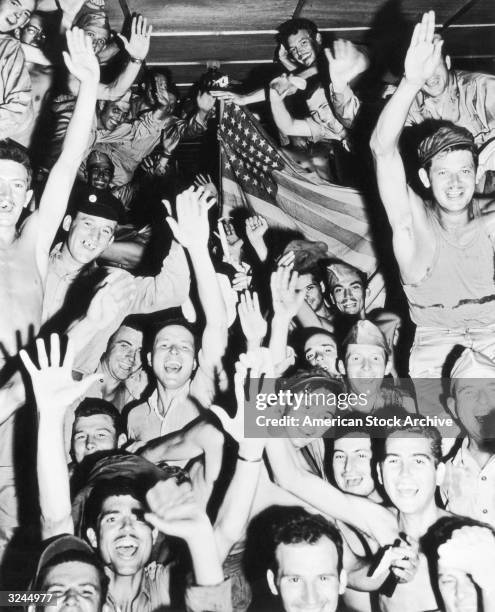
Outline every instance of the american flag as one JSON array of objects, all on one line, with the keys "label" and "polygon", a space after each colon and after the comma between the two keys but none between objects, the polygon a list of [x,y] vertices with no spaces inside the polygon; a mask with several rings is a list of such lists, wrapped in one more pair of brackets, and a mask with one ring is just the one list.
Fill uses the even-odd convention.
[{"label": "american flag", "polygon": [[301,231],[307,239],[325,242],[328,246],[329,256],[338,258],[355,266],[367,274],[370,279],[370,298],[367,302],[368,309],[383,305],[385,295],[383,278],[377,269],[378,265],[372,241],[365,202],[360,192],[354,189],[334,185],[311,173],[304,172],[284,153],[264,130],[248,109],[239,107],[233,103],[226,103],[219,126],[218,137],[220,142],[223,206],[223,213],[226,217],[234,207],[243,206],[265,217],[270,226],[280,226]]}]

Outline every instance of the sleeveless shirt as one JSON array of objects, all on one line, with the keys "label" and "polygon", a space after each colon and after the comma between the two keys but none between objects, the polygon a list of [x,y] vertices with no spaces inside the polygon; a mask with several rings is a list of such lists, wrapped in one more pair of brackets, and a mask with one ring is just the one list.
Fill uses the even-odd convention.
[{"label": "sleeveless shirt", "polygon": [[428,215],[434,233],[435,243],[435,251],[432,263],[423,279],[415,284],[402,284],[408,300],[411,318],[416,325],[422,327],[435,327],[445,329],[459,329],[478,328],[495,323],[495,278],[494,245],[484,225],[478,202],[474,200],[473,205],[473,219],[471,223],[476,224],[474,234],[468,243],[464,245],[457,244],[453,236],[443,229],[435,215],[428,211]]}]

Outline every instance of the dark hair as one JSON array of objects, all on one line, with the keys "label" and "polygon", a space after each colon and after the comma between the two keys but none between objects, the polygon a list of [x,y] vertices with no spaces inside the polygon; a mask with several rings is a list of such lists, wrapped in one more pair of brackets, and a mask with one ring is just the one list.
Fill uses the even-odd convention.
[{"label": "dark hair", "polygon": [[96,532],[98,525],[98,521],[104,502],[109,498],[113,496],[129,496],[133,498],[146,508],[146,493],[150,483],[145,479],[135,479],[124,476],[115,476],[110,479],[104,478],[96,482],[87,499],[84,509],[84,514],[83,521],[85,534],[88,528],[93,528]]},{"label": "dark hair", "polygon": [[[377,459],[379,463],[384,461],[386,454],[386,443],[388,438],[396,433],[412,433],[429,440],[432,453],[436,467],[442,459],[442,437],[439,431],[436,427],[427,425],[404,425],[386,427],[382,430],[383,434],[377,442]],[[396,417],[400,423],[404,423],[405,419],[412,416],[401,406],[395,405],[391,405],[378,410],[373,414],[378,418],[384,418],[388,419]]]},{"label": "dark hair", "polygon": [[28,182],[27,187],[29,187],[31,183],[32,173],[32,168],[30,159],[26,148],[20,144],[9,138],[0,140],[0,160],[14,161],[25,167],[28,177]]},{"label": "dark hair", "polygon": [[107,348],[108,348],[117,334],[121,327],[127,327],[144,334],[145,330],[145,326],[142,321],[140,315],[129,315],[121,322],[118,328],[110,337],[107,344]]},{"label": "dark hair", "polygon": [[33,586],[33,590],[43,590],[45,580],[48,573],[51,569],[64,563],[75,562],[83,563],[95,568],[98,574],[100,585],[100,600],[102,604],[104,603],[108,592],[109,580],[105,573],[103,565],[95,553],[87,552],[80,550],[69,550],[55,555],[40,571]]},{"label": "dark hair", "polygon": [[109,402],[103,399],[94,397],[87,397],[77,407],[74,414],[74,420],[73,431],[75,426],[77,419],[101,414],[109,416],[111,419],[117,436],[125,432],[121,415],[115,406]]},{"label": "dark hair", "polygon": [[289,506],[284,509],[284,515],[282,521],[273,525],[272,529],[272,557],[270,565],[271,569],[276,573],[278,566],[276,555],[277,547],[281,544],[296,544],[300,543],[315,544],[323,537],[327,537],[336,547],[338,559],[337,562],[337,569],[340,574],[343,566],[343,547],[342,538],[336,527],[320,514],[311,514],[303,508],[299,506]]},{"label": "dark hair", "polygon": [[303,262],[300,266],[295,265],[294,269],[300,276],[309,274],[313,277],[316,282],[325,282],[325,278],[322,266],[317,263],[313,262],[305,265]]},{"label": "dark hair", "polygon": [[278,33],[276,37],[277,42],[287,48],[288,46],[288,38],[292,35],[296,34],[299,30],[304,30],[308,31],[313,39],[316,38],[318,31],[316,24],[312,21],[304,18],[297,18],[284,21],[277,29]]}]

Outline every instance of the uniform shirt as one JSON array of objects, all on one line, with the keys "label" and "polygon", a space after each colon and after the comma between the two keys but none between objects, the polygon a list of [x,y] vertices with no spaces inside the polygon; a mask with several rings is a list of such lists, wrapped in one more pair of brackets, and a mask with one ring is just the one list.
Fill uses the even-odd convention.
[{"label": "uniform shirt", "polygon": [[[22,48],[21,43],[8,34],[0,34],[0,139],[11,138],[17,140],[19,135],[27,126],[33,124],[34,118],[31,90],[31,82]],[[26,144],[26,141],[20,143]]]},{"label": "uniform shirt", "polygon": [[480,145],[495,136],[495,75],[463,71],[450,71],[448,84],[444,92],[439,96],[432,98],[420,91],[416,97],[409,111],[407,119],[407,125],[420,124],[426,119],[448,120],[467,129],[473,134],[476,144]]},{"label": "uniform shirt", "polygon": [[[164,611],[170,607],[170,564],[166,566],[152,561],[145,569],[139,593],[130,607],[126,608],[129,612],[151,612]],[[187,612],[231,612],[231,587],[230,580],[228,579],[218,585],[206,586],[187,586],[185,594],[185,608]],[[104,607],[104,612],[123,612],[114,600],[109,592]]]},{"label": "uniform shirt", "polygon": [[443,483],[440,488],[442,498],[447,510],[456,514],[469,517],[489,524],[495,528],[495,456],[494,454],[482,469],[469,451],[469,439],[465,438],[456,454],[446,462],[446,471]]}]

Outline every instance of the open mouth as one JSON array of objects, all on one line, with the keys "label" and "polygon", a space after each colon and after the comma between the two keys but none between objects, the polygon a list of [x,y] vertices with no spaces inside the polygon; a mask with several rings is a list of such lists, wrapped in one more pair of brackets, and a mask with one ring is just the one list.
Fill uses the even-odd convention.
[{"label": "open mouth", "polygon": [[363,479],[362,477],[346,477],[344,481],[346,489],[358,487],[361,483],[362,483]]},{"label": "open mouth", "polygon": [[170,361],[165,364],[164,368],[166,373],[171,374],[176,374],[180,372],[182,368],[182,364],[180,362],[176,361]]},{"label": "open mouth", "polygon": [[85,240],[81,243],[84,249],[89,251],[92,252],[96,249],[96,245],[91,241],[89,241]]},{"label": "open mouth", "polygon": [[126,537],[126,538],[119,539],[115,547],[117,554],[122,558],[127,559],[131,559],[137,553],[139,546],[137,542],[134,539]]},{"label": "open mouth", "polygon": [[402,498],[410,499],[416,496],[419,491],[419,489],[415,487],[411,486],[412,487],[406,486],[408,487],[401,487],[397,489],[397,491]]},{"label": "open mouth", "polygon": [[12,202],[6,201],[5,200],[0,202],[0,213],[9,213],[13,210],[14,206]]},{"label": "open mouth", "polygon": [[15,27],[17,24],[17,18],[14,16],[9,16],[5,18],[7,22],[10,26]]}]

